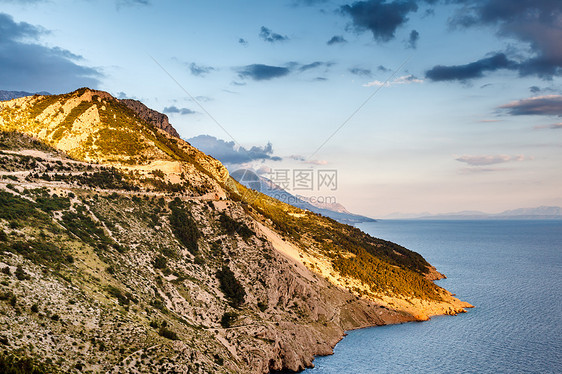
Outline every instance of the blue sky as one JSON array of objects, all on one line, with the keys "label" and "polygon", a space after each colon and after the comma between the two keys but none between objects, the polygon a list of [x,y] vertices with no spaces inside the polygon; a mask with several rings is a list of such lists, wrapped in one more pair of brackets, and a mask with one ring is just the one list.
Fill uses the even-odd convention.
[{"label": "blue sky", "polygon": [[166,112],[181,136],[222,157],[231,170],[247,166],[264,173],[293,169],[338,170],[337,190],[290,191],[313,196],[333,196],[352,211],[378,217],[394,212],[445,212],[463,210],[497,211],[539,205],[562,205],[562,3],[557,0],[376,0],[354,1],[307,0],[249,1],[59,0],[0,0],[0,89],[63,93],[84,86],[102,89],[118,97],[137,98],[156,110]]}]

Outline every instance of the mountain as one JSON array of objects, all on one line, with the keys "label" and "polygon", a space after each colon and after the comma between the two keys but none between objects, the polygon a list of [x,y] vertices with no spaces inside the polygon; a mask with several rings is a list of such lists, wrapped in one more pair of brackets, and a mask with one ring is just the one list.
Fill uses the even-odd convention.
[{"label": "mountain", "polygon": [[0,367],[31,372],[117,372],[138,373],[187,372],[210,373],[265,373],[284,370],[297,371],[310,366],[315,355],[328,355],[347,329],[427,319],[430,315],[459,313],[469,306],[431,281],[443,277],[420,255],[394,243],[371,237],[355,228],[281,202],[238,184],[219,162],[155,125],[106,92],[85,88],[63,95],[22,97],[0,104]]},{"label": "mountain", "polygon": [[50,95],[50,93],[46,92],[31,93],[23,91],[10,91],[0,90],[0,101],[4,101],[11,100],[17,98],[36,95]]},{"label": "mountain", "polygon": [[452,220],[456,219],[460,220],[465,219],[477,220],[484,219],[482,220],[491,219],[524,219],[528,220],[537,219],[562,219],[562,208],[553,206],[539,206],[541,207],[529,208],[521,208],[512,210],[508,210],[500,213],[486,213],[479,211],[465,211],[435,215],[427,214],[420,215],[412,218],[423,219],[443,219]]},{"label": "mountain", "polygon": [[147,107],[141,102],[137,100],[129,99],[121,99],[120,101],[139,116],[143,120],[155,126],[156,127],[165,131],[171,135],[179,138],[180,137],[176,130],[169,122],[168,116],[164,114],[158,112]]},{"label": "mountain", "polygon": [[309,198],[303,196],[291,194],[267,178],[260,176],[248,169],[238,169],[231,174],[231,176],[246,187],[262,193],[282,202],[304,210],[307,210],[333,219],[341,223],[348,224],[353,224],[363,222],[374,222],[375,220],[371,218],[359,215],[353,214],[346,210],[341,204],[335,203],[329,203],[319,202],[315,199]]}]

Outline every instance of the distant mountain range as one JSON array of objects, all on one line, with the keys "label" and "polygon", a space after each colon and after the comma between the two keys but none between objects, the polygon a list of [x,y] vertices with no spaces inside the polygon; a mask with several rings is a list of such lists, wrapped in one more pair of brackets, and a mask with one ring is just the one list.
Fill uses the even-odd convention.
[{"label": "distant mountain range", "polygon": [[12,91],[0,90],[0,101],[4,101],[11,100],[17,98],[29,96],[32,96],[36,94],[41,95],[50,95],[50,93],[42,91],[43,92],[32,93],[24,91]]},{"label": "distant mountain range", "polygon": [[354,225],[353,224],[364,222],[372,222],[376,221],[375,219],[351,213],[343,205],[333,202],[317,201],[316,199],[298,195],[294,195],[288,192],[270,180],[262,176],[259,176],[252,171],[247,169],[243,169],[232,172],[231,176],[246,187],[250,188],[263,193],[280,201],[289,204],[298,208],[310,211],[333,219],[341,223]]},{"label": "distant mountain range", "polygon": [[562,208],[554,206],[539,206],[541,207],[515,209],[493,214],[479,211],[464,211],[441,214],[434,215],[426,212],[417,214],[409,214],[393,213],[383,218],[390,219],[443,219],[452,220],[481,219],[562,219]]}]

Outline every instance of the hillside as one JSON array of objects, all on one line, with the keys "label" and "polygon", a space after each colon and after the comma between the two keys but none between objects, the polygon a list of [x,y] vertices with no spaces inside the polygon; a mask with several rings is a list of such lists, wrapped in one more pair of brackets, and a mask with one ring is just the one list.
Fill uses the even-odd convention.
[{"label": "hillside", "polygon": [[168,372],[229,373],[266,373],[273,370],[299,370],[311,365],[314,355],[329,354],[346,329],[426,319],[434,314],[455,314],[470,307],[430,281],[442,276],[419,255],[393,243],[370,237],[357,229],[280,202],[239,185],[217,161],[138,116],[134,111],[105,92],[82,89],[65,95],[26,97],[0,103],[0,320],[0,361],[39,366],[43,372],[163,373]]}]

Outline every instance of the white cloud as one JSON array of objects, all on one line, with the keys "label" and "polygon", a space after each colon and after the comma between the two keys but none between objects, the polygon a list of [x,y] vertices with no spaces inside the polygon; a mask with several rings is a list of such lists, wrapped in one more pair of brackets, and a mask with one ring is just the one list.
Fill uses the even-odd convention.
[{"label": "white cloud", "polygon": [[374,87],[372,86],[380,87],[382,86],[389,87],[393,85],[397,85],[417,83],[422,83],[425,81],[422,79],[420,79],[412,75],[406,75],[397,78],[391,81],[385,82],[377,80],[363,84],[364,87]]}]

